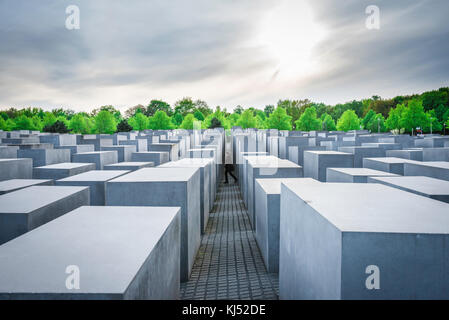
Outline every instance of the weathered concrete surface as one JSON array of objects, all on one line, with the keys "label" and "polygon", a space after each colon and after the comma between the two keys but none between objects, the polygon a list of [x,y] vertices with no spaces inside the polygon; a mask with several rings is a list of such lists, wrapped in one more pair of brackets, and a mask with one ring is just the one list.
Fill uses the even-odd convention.
[{"label": "weathered concrete surface", "polygon": [[104,166],[103,170],[124,170],[135,171],[139,169],[151,167],[155,167],[153,162],[119,162],[119,163],[107,165]]},{"label": "weathered concrete surface", "polygon": [[118,159],[117,151],[94,151],[96,152],[91,152],[75,154],[71,157],[73,162],[86,163],[95,163],[96,167],[96,170],[102,170],[105,165],[117,163]]},{"label": "weathered concrete surface", "polygon": [[118,162],[127,162],[131,161],[131,156],[133,152],[136,152],[136,146],[134,145],[122,145],[118,146],[109,146],[101,147],[101,151],[116,151],[118,156]]},{"label": "weathered concrete surface", "polygon": [[385,157],[383,158],[363,158],[363,167],[375,170],[383,171],[400,175],[404,175],[404,163],[421,163],[417,161],[391,157]]},{"label": "weathered concrete surface", "polygon": [[[280,265],[279,276],[280,299],[448,299],[449,285],[447,278],[449,227],[449,204],[416,195],[378,184],[322,184],[301,186],[292,182],[284,182],[281,187]],[[371,284],[368,277],[373,274],[369,266],[376,266],[380,273],[380,290],[368,289],[365,283]]]},{"label": "weathered concrete surface", "polygon": [[247,157],[248,165],[248,211],[250,218],[251,226],[252,224],[254,231],[256,227],[255,222],[255,196],[254,192],[255,188],[255,180],[259,178],[298,178],[303,177],[303,171],[302,167],[290,161],[271,156],[259,156],[255,157]]},{"label": "weathered concrete surface", "polygon": [[154,166],[158,166],[169,161],[169,153],[167,152],[160,152],[151,151],[147,152],[138,152],[132,153],[131,160],[131,162],[153,162]]},{"label": "weathered concrete surface", "polygon": [[426,176],[444,180],[449,181],[449,162],[443,162],[438,161],[434,162],[407,162],[404,166],[404,176]]},{"label": "weathered concrete surface", "polygon": [[332,151],[306,151],[304,154],[304,177],[309,177],[318,180],[322,182],[326,182],[326,171],[328,167],[345,167],[350,168],[354,166],[354,155],[348,153]]},{"label": "weathered concrete surface", "polygon": [[70,157],[72,160],[73,155],[77,153],[93,152],[95,151],[94,146],[95,145],[89,145],[85,144],[87,145],[72,145],[66,146],[68,145],[58,146],[53,147],[56,149],[68,149],[70,152]]},{"label": "weathered concrete surface", "polygon": [[88,188],[82,187],[67,187],[45,186],[34,186],[5,194],[0,196],[0,244],[4,243],[44,224],[80,206],[89,205],[89,192]]},{"label": "weathered concrete surface", "polygon": [[197,168],[145,168],[130,173],[107,182],[106,189],[106,205],[121,206],[181,206],[181,281],[186,281],[189,279],[196,254],[199,247],[201,234],[200,223],[200,170]]},{"label": "weathered concrete surface", "polygon": [[179,161],[173,161],[160,165],[159,168],[196,168],[200,169],[200,199],[201,221],[201,233],[204,234],[207,224],[209,218],[209,214],[211,209],[210,204],[211,203],[210,198],[213,197],[211,181],[211,168],[213,161],[212,159],[190,159],[186,158]]},{"label": "weathered concrete surface", "polygon": [[378,147],[370,147],[354,146],[352,147],[340,147],[339,150],[341,152],[350,153],[354,155],[354,168],[362,168],[363,166],[363,158],[385,157],[386,154],[385,149]]},{"label": "weathered concrete surface", "polygon": [[0,159],[6,159],[17,158],[17,152],[19,149],[19,147],[17,146],[0,146]]},{"label": "weathered concrete surface", "polygon": [[398,175],[383,171],[375,170],[367,168],[327,168],[327,177],[326,182],[347,183],[367,183],[368,177],[385,177],[383,176],[394,177]]},{"label": "weathered concrete surface", "polygon": [[402,150],[387,150],[386,153],[386,157],[392,157],[405,159],[419,161],[423,161],[423,153],[422,149],[406,149]]},{"label": "weathered concrete surface", "polygon": [[368,183],[378,183],[386,185],[395,188],[413,193],[430,198],[448,203],[449,203],[449,181],[442,180],[429,177],[421,176],[406,176],[402,177],[400,176],[398,177],[372,177],[368,178]]},{"label": "weathered concrete surface", "polygon": [[425,148],[422,150],[423,156],[423,161],[449,161],[449,148]]},{"label": "weathered concrete surface", "polygon": [[10,179],[12,180],[8,180],[2,181],[0,183],[0,195],[1,195],[22,189],[27,187],[41,185],[52,185],[54,184],[53,180],[49,179]]},{"label": "weathered concrete surface", "polygon": [[[139,207],[81,207],[0,247],[0,299],[172,299],[179,298],[179,255],[180,219],[179,208]],[[66,288],[66,280],[74,270],[66,271],[68,266],[77,266],[80,277],[80,290]]]},{"label": "weathered concrete surface", "polygon": [[178,155],[179,145],[176,143],[153,143],[148,145],[148,151],[164,152],[168,152],[169,154],[169,160],[171,161],[175,161],[179,159]]},{"label": "weathered concrete surface", "polygon": [[17,158],[31,158],[33,161],[33,167],[37,167],[66,162],[70,162],[71,160],[70,155],[70,151],[66,149],[19,149],[17,152]]},{"label": "weathered concrete surface", "polygon": [[33,171],[32,163],[32,159],[28,158],[23,158],[19,159],[15,158],[16,159],[0,159],[0,181],[14,179],[32,179],[32,169]]},{"label": "weathered concrete surface", "polygon": [[255,235],[257,243],[260,249],[267,271],[277,273],[279,270],[279,250],[280,228],[280,194],[282,181],[296,181],[303,184],[314,183],[321,183],[313,178],[283,178],[281,179],[256,179],[255,188],[255,193],[256,231]]},{"label": "weathered concrete surface", "polygon": [[92,170],[95,170],[95,163],[73,163],[67,162],[69,163],[62,163],[45,166],[33,168],[33,179],[51,179],[56,180],[79,174],[85,172]]},{"label": "weathered concrete surface", "polygon": [[90,204],[93,206],[105,206],[105,194],[106,182],[130,172],[126,170],[93,170],[59,180],[55,181],[55,186],[85,186],[89,187],[90,195]]},{"label": "weathered concrete surface", "polygon": [[119,145],[132,145],[136,147],[136,152],[144,152],[148,151],[147,139],[137,139],[135,140],[129,140],[119,141]]}]

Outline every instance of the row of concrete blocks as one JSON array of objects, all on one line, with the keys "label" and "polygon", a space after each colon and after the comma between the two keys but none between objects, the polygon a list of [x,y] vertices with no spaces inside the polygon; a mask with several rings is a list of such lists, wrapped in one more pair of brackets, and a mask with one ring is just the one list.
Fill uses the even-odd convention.
[{"label": "row of concrete blocks", "polygon": [[[207,177],[216,176],[211,160],[202,160],[203,164],[195,167],[194,163],[202,162],[195,159],[185,159],[191,163],[178,164],[180,168],[165,168],[143,169],[136,171],[134,175],[126,172],[108,172],[121,176],[106,183],[106,205],[147,206],[180,206],[180,231],[178,269],[179,278],[184,282],[188,279],[199,244],[202,212],[199,203],[203,203],[205,207],[212,203],[208,199],[210,188],[199,189],[197,185],[208,186]],[[90,195],[87,187],[41,187],[33,187],[10,193],[0,197],[0,201],[12,207],[9,217],[20,215],[16,211],[27,211],[22,214],[23,228],[34,228],[56,218],[49,212],[57,212],[63,214],[72,208],[70,204],[74,202],[79,206],[89,204]],[[92,171],[59,181],[55,183],[73,185],[79,183],[85,186],[85,180],[93,181],[94,177],[87,179],[82,177],[87,174],[104,175],[106,171],[100,172]],[[36,210],[22,210],[15,208],[18,197],[23,198],[23,201],[31,206],[36,205]],[[19,298],[27,294],[23,292],[34,292],[20,290],[15,293],[0,291],[4,293],[0,297]],[[165,284],[167,277],[176,282],[176,277],[171,273],[160,276],[160,281]],[[45,292],[37,290],[37,294],[29,297],[40,298],[51,298],[55,295],[39,294]],[[5,251],[3,247],[31,234],[31,232],[9,242],[0,248],[0,256]],[[176,295],[164,296],[165,288],[157,298],[177,298],[177,289]],[[50,194],[59,199],[58,201],[48,201]],[[80,293],[79,298],[89,298],[89,294]],[[73,194],[66,197],[62,196],[63,190]],[[107,296],[100,294],[95,297],[112,297],[108,292]],[[65,298],[63,291],[55,294]],[[149,296],[141,294],[140,298],[149,298]],[[44,188],[56,188],[44,192]],[[39,265],[40,261],[27,265]],[[2,271],[9,270],[6,264]],[[157,266],[159,270],[168,268]],[[9,256],[12,260],[14,265],[14,256]],[[73,294],[66,297],[78,297]],[[126,296],[117,295],[118,299]],[[158,283],[151,284],[157,287]],[[32,199],[27,202],[27,197]]]},{"label": "row of concrete blocks", "polygon": [[[256,239],[269,272],[279,272],[279,291],[281,299],[449,299],[449,283],[445,274],[446,258],[449,254],[446,243],[449,239],[449,203],[449,182],[426,177],[375,176],[368,179],[369,184],[323,183],[311,178],[256,179]],[[373,269],[380,272],[380,289],[372,285],[368,278]]]}]

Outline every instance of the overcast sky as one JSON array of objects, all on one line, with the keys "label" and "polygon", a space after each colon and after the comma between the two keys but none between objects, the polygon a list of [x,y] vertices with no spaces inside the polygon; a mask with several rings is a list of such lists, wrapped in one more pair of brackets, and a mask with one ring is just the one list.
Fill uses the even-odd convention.
[{"label": "overcast sky", "polygon": [[[445,0],[347,0],[343,1],[327,0],[133,0],[129,1],[109,0],[0,0],[0,107],[63,107],[87,111],[110,103],[122,110],[138,104],[146,104],[152,99],[162,99],[172,104],[184,96],[205,100],[212,107],[219,105],[230,110],[237,105],[260,108],[286,98],[305,99],[332,104],[378,95],[386,98],[401,94],[417,93],[449,85],[449,2]],[[66,29],[66,8],[76,4],[80,10],[80,30]],[[380,30],[366,29],[366,8],[376,4],[380,10]]]}]

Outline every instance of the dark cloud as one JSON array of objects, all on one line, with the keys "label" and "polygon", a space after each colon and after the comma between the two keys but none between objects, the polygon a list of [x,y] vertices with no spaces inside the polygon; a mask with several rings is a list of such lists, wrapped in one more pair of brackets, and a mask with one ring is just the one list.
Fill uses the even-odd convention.
[{"label": "dark cloud", "polygon": [[[109,103],[119,106],[127,106],[146,102],[154,96],[173,102],[185,95],[205,99],[212,105],[220,104],[229,107],[239,104],[258,107],[275,102],[280,98],[310,98],[331,103],[377,94],[386,96],[424,90],[447,84],[449,77],[449,26],[446,15],[449,5],[446,0],[418,1],[399,0],[345,1],[322,0],[308,1],[317,22],[326,28],[328,35],[313,49],[314,56],[321,65],[319,72],[283,80],[283,72],[264,47],[253,41],[257,33],[260,20],[281,2],[272,0],[190,1],[135,0],[131,1],[89,0],[60,1],[50,0],[0,0],[0,106],[19,106],[32,105],[48,107],[62,105],[81,109]],[[71,4],[79,5],[81,13],[81,30],[70,31],[65,28],[65,7]],[[365,7],[372,4],[379,5],[381,12],[381,29],[374,31],[365,29]]]}]

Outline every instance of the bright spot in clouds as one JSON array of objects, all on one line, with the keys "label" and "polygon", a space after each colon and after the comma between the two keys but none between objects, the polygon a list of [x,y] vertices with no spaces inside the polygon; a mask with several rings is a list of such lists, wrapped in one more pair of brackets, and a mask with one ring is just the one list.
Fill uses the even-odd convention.
[{"label": "bright spot in clouds", "polygon": [[267,12],[261,20],[258,37],[259,44],[264,47],[277,64],[276,69],[279,73],[279,78],[283,79],[296,78],[300,78],[313,72],[317,72],[319,68],[317,61],[314,57],[314,49],[317,44],[325,38],[327,33],[324,27],[315,21],[312,10],[306,2],[294,0],[287,0],[285,1],[280,1],[278,6]]}]

